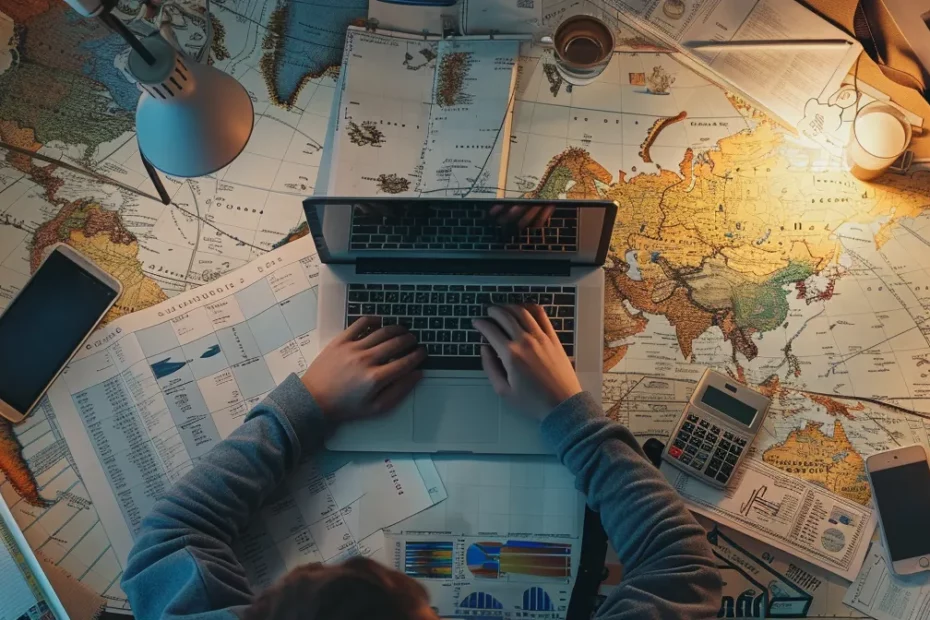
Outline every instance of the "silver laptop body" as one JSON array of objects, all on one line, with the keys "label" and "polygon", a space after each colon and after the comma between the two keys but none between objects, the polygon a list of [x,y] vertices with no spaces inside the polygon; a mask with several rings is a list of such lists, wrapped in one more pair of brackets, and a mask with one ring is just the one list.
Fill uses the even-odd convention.
[{"label": "silver laptop body", "polygon": [[616,212],[615,202],[558,202],[550,223],[557,227],[516,232],[499,228],[487,215],[493,204],[529,205],[531,201],[499,200],[340,198],[316,197],[304,201],[305,212],[321,258],[318,318],[321,347],[361,315],[382,316],[385,323],[399,322],[408,326],[429,351],[422,380],[410,397],[390,414],[381,418],[343,425],[325,444],[331,450],[543,454],[550,452],[541,440],[538,422],[516,411],[496,395],[480,366],[478,335],[467,330],[473,317],[484,316],[487,303],[540,303],[547,310],[574,364],[583,388],[599,399],[601,392],[603,335],[604,263]]}]

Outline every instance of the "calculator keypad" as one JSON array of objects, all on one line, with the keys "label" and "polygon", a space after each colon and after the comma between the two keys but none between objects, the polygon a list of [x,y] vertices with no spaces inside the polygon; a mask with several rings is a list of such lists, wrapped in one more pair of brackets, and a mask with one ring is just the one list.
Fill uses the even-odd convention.
[{"label": "calculator keypad", "polygon": [[689,413],[676,436],[672,440],[672,444],[668,451],[669,456],[719,482],[725,484],[731,476],[740,456],[747,444],[747,440],[728,431],[725,431],[693,413]]}]

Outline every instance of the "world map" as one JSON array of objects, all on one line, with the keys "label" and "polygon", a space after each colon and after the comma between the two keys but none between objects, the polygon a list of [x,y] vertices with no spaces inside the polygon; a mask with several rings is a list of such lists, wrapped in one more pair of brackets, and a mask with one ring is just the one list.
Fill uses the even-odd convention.
[{"label": "world map", "polygon": [[[930,175],[924,171],[864,185],[844,171],[840,155],[780,127],[737,97],[683,68],[670,55],[639,52],[618,53],[600,80],[582,88],[568,89],[544,53],[522,51],[505,188],[507,195],[546,198],[613,199],[620,205],[606,271],[603,397],[608,416],[628,425],[639,438],[666,437],[704,367],[714,367],[769,394],[775,402],[752,456],[863,504],[871,500],[862,465],[868,454],[897,445],[928,442],[930,346],[925,325],[930,297]],[[292,0],[212,3],[210,60],[245,85],[255,103],[255,132],[246,152],[226,169],[203,179],[164,179],[174,201],[168,207],[128,188],[153,193],[135,151],[133,112],[139,91],[124,77],[125,45],[95,20],[82,20],[62,3],[49,0],[0,0],[0,191],[0,307],[13,297],[53,244],[64,241],[87,253],[122,281],[127,292],[108,318],[135,311],[217,277],[302,233],[300,199],[313,192],[328,122],[345,27],[365,15],[368,3],[344,0],[329,14]],[[74,470],[53,414],[42,407],[24,428],[0,422],[0,491],[23,524],[39,523],[26,531],[31,543],[106,597],[113,607],[126,606],[112,567],[72,551],[97,527],[94,509]],[[199,24],[179,14],[172,16],[184,48],[196,51],[205,41]],[[374,173],[380,191],[403,194],[412,188],[405,176]],[[386,153],[392,144],[359,124],[356,133],[364,148]],[[461,69],[470,59],[462,57],[448,65],[449,102],[458,101]],[[849,126],[848,103],[817,102]],[[414,52],[407,61],[411,72],[436,58]],[[139,7],[120,6],[128,21]],[[89,176],[74,166],[114,180]]]}]

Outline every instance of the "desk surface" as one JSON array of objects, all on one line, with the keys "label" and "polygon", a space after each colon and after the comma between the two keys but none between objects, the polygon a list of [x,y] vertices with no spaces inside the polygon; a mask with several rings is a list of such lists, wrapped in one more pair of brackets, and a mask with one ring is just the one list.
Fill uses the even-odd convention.
[{"label": "desk surface", "polygon": [[[576,171],[594,171],[591,188],[608,176],[627,213],[668,227],[660,234],[627,216],[617,229],[609,279],[606,327],[612,346],[604,364],[649,362],[661,377],[679,367],[686,378],[690,360],[747,373],[785,400],[770,442],[784,446],[769,455],[775,461],[799,441],[848,458],[821,482],[834,485],[856,479],[873,436],[928,440],[914,418],[866,400],[785,389],[837,375],[837,359],[858,375],[839,382],[847,388],[885,381],[871,396],[891,396],[904,408],[917,401],[930,351],[921,331],[930,278],[914,264],[930,264],[930,227],[920,215],[930,202],[925,185],[868,190],[843,175],[787,174],[765,177],[768,159],[751,157],[758,144],[746,140],[726,156],[750,153],[744,179],[720,179],[706,164],[688,185],[664,191],[651,187],[648,173],[635,184],[615,181],[619,171],[586,161]],[[0,267],[0,306],[24,282],[51,242],[67,240],[125,278],[127,293],[117,313],[138,310],[205,283],[263,254],[275,244],[303,234],[299,198],[312,192],[335,84],[325,65],[339,58],[283,47],[291,71],[268,71],[263,49],[240,44],[256,37],[244,24],[270,19],[263,3],[247,19],[219,9],[217,16],[224,29],[214,48],[220,66],[245,82],[256,96],[256,140],[221,179],[167,180],[176,204],[171,208],[59,168],[54,174],[39,161],[3,152],[0,170],[0,246],[5,250]],[[0,139],[17,147],[58,156],[55,145],[67,144],[73,157],[131,186],[146,186],[131,137],[136,92],[112,72],[112,47],[100,45],[48,55],[45,47],[27,45],[20,51],[25,62],[0,73]],[[44,407],[27,425],[16,430],[0,421],[0,467],[7,478],[1,490],[44,553],[77,566],[73,549],[99,526],[87,494],[67,460],[67,447],[51,411]],[[668,432],[659,412],[682,398],[677,390],[643,376],[614,382],[605,392],[613,417],[629,422],[640,437]],[[27,41],[54,41],[56,32],[76,33],[63,12],[28,3],[11,18],[33,32]],[[868,59],[863,59],[860,76],[929,120],[930,104],[885,79]],[[855,3],[847,0],[812,0],[812,6],[849,29]],[[86,569],[95,586],[118,598],[118,575]],[[39,65],[75,91],[53,89],[25,69]],[[81,32],[96,43],[110,36],[103,27],[89,21]],[[102,114],[78,123],[88,101],[114,103],[94,109]],[[283,37],[273,45],[302,44],[301,38]],[[929,150],[927,137],[915,140],[915,149]],[[724,189],[723,200],[697,200]],[[849,492],[862,502],[864,490],[854,486]],[[780,246],[785,250],[774,260],[768,248]],[[651,399],[646,390],[672,390]],[[99,98],[83,99],[78,85]],[[692,277],[705,266],[707,278]],[[655,178],[679,173],[675,168]]]}]

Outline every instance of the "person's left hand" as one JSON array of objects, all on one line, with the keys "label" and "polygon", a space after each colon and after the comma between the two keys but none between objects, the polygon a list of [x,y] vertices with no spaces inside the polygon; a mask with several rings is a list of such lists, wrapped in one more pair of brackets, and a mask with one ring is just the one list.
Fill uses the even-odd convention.
[{"label": "person's left hand", "polygon": [[413,389],[423,374],[417,369],[426,357],[426,351],[404,327],[396,325],[375,329],[380,323],[375,317],[364,317],[354,323],[324,348],[302,377],[302,381],[318,404],[328,422],[335,423],[371,417],[386,413],[399,404]]}]

